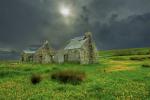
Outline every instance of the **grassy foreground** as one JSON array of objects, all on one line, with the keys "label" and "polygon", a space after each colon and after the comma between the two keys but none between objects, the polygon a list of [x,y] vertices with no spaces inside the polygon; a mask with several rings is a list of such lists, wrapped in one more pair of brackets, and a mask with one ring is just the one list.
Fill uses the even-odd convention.
[{"label": "grassy foreground", "polygon": [[[69,64],[43,64],[45,65],[39,64],[30,64],[24,63],[24,64],[16,62],[11,61],[7,61],[0,62],[0,100],[57,100],[117,100],[141,100],[146,100],[150,99],[150,67],[142,67],[143,63],[144,64],[150,65],[150,59],[149,48],[143,49],[129,49],[121,51],[101,51],[99,60],[100,64],[89,65]],[[50,75],[54,72],[60,70],[65,70],[70,69],[82,71],[86,73],[86,78],[80,85],[65,84],[52,80]],[[35,85],[31,84],[30,79],[33,74],[37,74],[41,75],[43,79],[40,83]],[[129,59],[132,57],[138,57],[138,59]]]}]

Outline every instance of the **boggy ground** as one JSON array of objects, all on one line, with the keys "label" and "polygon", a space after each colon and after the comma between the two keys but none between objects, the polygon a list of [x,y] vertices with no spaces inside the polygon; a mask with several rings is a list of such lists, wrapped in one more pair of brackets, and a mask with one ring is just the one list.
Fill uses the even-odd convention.
[{"label": "boggy ground", "polygon": [[[116,55],[116,50],[114,55],[114,51],[101,51],[99,59],[100,64],[89,65],[69,64],[68,63],[62,64],[44,64],[20,63],[16,61],[1,61],[0,64],[0,100],[31,100],[29,99],[36,100],[117,100],[141,100],[150,99],[150,67],[142,67],[143,64],[150,64],[149,53],[140,53],[140,55],[136,54],[124,55]],[[67,70],[65,69],[77,70],[82,71],[86,73],[86,79],[82,83],[77,85],[67,84],[61,83],[57,81],[51,79],[50,74],[56,71],[61,70]],[[42,81],[38,84],[34,85],[30,83],[30,78],[32,74],[38,74],[42,76]],[[146,57],[142,60],[131,60],[130,57]],[[146,52],[149,49],[140,49],[140,51]]]}]

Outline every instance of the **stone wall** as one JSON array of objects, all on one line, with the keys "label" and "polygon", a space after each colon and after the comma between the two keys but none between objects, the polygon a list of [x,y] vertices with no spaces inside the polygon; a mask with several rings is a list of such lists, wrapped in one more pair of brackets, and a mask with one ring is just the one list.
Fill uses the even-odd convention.
[{"label": "stone wall", "polygon": [[[64,61],[67,62],[77,62],[81,64],[91,64],[98,63],[98,55],[96,47],[92,39],[92,34],[89,32],[85,34],[85,38],[86,40],[84,44],[83,44],[81,48],[77,49],[72,49],[66,50],[66,52],[64,56]],[[65,60],[66,59],[68,60]]]},{"label": "stone wall", "polygon": [[33,62],[33,54],[29,54],[23,53],[21,56],[21,61],[24,62]]},{"label": "stone wall", "polygon": [[88,42],[85,42],[85,43],[82,47],[80,51],[80,55],[81,59],[80,63],[83,64],[89,64],[89,57],[88,46]]},{"label": "stone wall", "polygon": [[87,41],[85,45],[87,49],[88,53],[89,63],[90,64],[98,63],[98,52],[96,48],[96,46],[92,38],[92,33],[88,32],[86,33],[85,34],[85,35],[87,39]]},{"label": "stone wall", "polygon": [[60,63],[58,64],[64,63],[64,50],[60,50],[56,52],[54,56],[54,59],[53,59],[55,63]]},{"label": "stone wall", "polygon": [[64,60],[65,62],[69,62],[80,63],[80,49],[70,49],[72,50],[67,50],[67,53],[64,54]]},{"label": "stone wall", "polygon": [[51,54],[49,49],[41,48],[38,50],[37,51],[34,56],[34,62],[39,63],[53,63],[53,58],[54,54]]}]

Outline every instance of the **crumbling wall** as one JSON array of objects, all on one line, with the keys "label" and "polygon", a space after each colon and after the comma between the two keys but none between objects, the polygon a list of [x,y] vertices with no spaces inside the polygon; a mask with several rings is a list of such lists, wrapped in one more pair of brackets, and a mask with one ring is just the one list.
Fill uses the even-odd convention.
[{"label": "crumbling wall", "polygon": [[91,32],[87,32],[86,34],[85,32],[85,36],[87,39],[87,41],[85,45],[87,49],[89,61],[89,65],[90,64],[98,63],[98,52],[96,48],[96,46],[92,38],[92,33]]},{"label": "crumbling wall", "polygon": [[65,62],[69,62],[80,63],[80,49],[71,49],[66,51],[68,52],[64,54],[64,58]]},{"label": "crumbling wall", "polygon": [[24,62],[33,62],[33,54],[29,54],[23,53],[21,56],[21,61]]},{"label": "crumbling wall", "polygon": [[49,49],[41,48],[35,53],[34,60],[34,62],[39,63],[52,63],[53,61],[53,55],[51,54],[50,53]]}]

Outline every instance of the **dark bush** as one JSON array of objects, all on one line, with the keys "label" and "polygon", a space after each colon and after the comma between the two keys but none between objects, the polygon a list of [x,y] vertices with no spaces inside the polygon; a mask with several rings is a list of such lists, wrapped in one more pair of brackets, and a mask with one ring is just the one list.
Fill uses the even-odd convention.
[{"label": "dark bush", "polygon": [[133,60],[142,61],[146,59],[146,57],[130,57],[130,60]]},{"label": "dark bush", "polygon": [[127,60],[124,58],[118,57],[114,57],[110,59],[115,60],[119,60],[117,61]]},{"label": "dark bush", "polygon": [[138,55],[145,55],[149,54],[149,51],[139,51],[135,54]]},{"label": "dark bush", "polygon": [[34,85],[38,83],[42,80],[42,77],[40,75],[36,74],[35,74],[31,76],[31,81],[33,85],[34,83]]},{"label": "dark bush", "polygon": [[60,71],[56,72],[51,75],[51,79],[53,79],[59,81],[63,83],[68,83],[75,84],[73,85],[79,84],[84,80],[86,75],[85,74],[84,72],[71,70],[66,70],[64,71]]},{"label": "dark bush", "polygon": [[52,70],[48,69],[47,69],[43,72],[48,73]]},{"label": "dark bush", "polygon": [[116,56],[125,56],[132,55],[134,53],[132,51],[128,50],[116,50],[113,55]]},{"label": "dark bush", "polygon": [[59,68],[57,67],[53,67],[52,70],[59,70]]},{"label": "dark bush", "polygon": [[115,50],[113,53],[114,56],[123,56],[136,55],[145,55],[150,54],[150,50],[146,50],[136,49],[125,49],[123,50]]},{"label": "dark bush", "polygon": [[150,50],[148,50],[147,54],[150,54]]},{"label": "dark bush", "polygon": [[150,64],[143,64],[142,67],[146,68],[150,68]]}]

